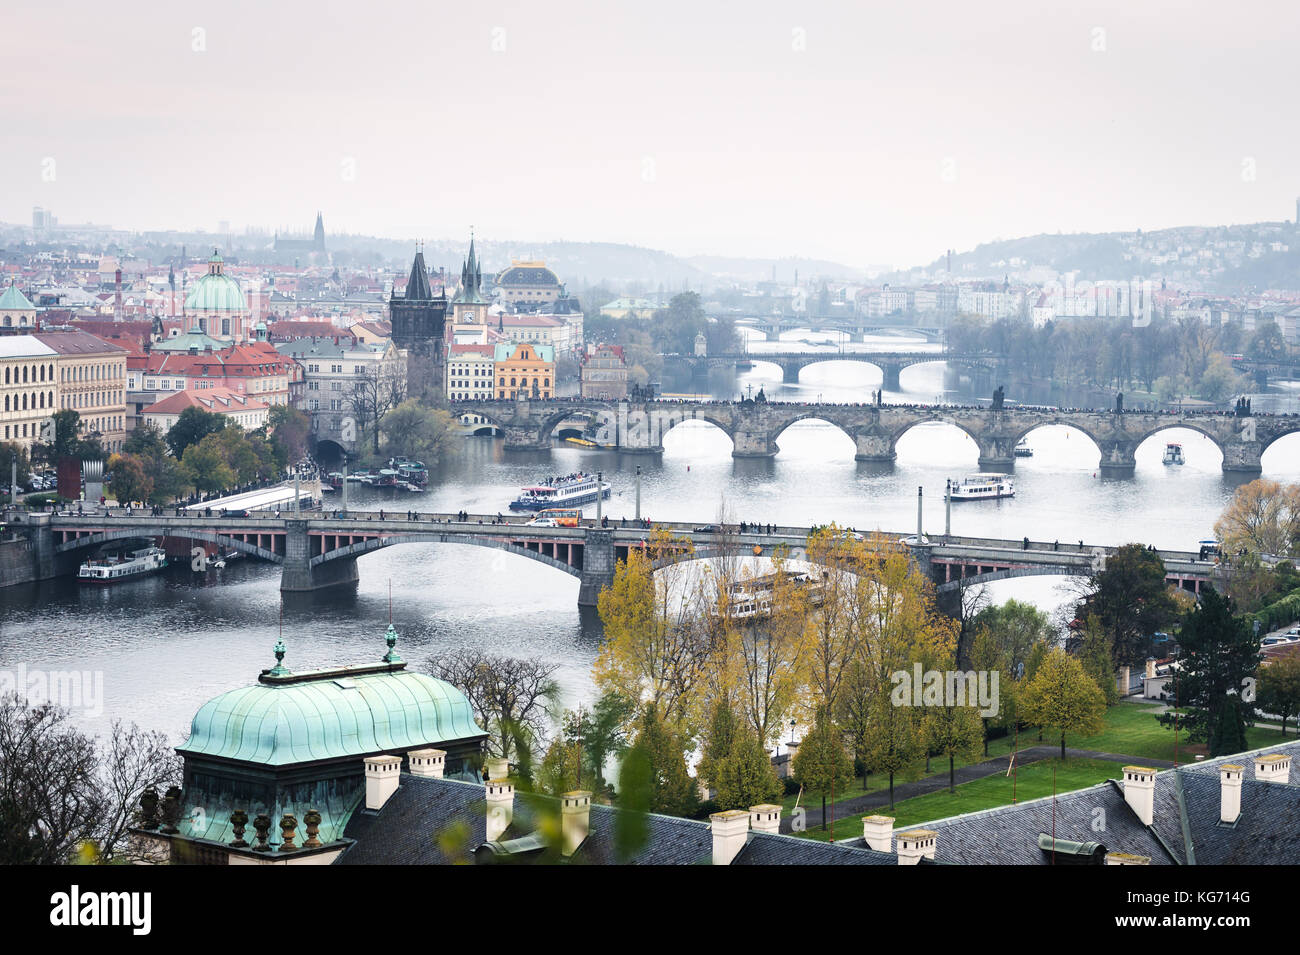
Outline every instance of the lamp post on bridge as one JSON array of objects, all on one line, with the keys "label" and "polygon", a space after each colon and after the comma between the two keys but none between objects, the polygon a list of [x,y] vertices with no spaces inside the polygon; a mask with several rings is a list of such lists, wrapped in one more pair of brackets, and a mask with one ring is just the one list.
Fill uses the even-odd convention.
[{"label": "lamp post on bridge", "polygon": [[923,507],[923,486],[918,486],[918,499],[917,522],[917,532],[916,536],[918,546],[922,541]]},{"label": "lamp post on bridge", "polygon": [[946,479],[945,492],[945,540],[951,536],[951,489],[952,479]]},{"label": "lamp post on bridge", "polygon": [[639,522],[641,518],[641,466],[637,465],[636,470],[635,499],[635,519]]},{"label": "lamp post on bridge", "polygon": [[603,478],[603,472],[598,471],[597,476],[597,505],[596,522],[598,526],[602,519]]}]

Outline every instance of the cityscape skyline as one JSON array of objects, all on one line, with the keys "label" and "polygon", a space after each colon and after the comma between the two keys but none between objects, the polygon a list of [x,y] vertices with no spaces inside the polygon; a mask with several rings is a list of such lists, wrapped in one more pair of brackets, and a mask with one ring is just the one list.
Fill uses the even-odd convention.
[{"label": "cityscape skyline", "polygon": [[275,228],[326,208],[332,232],[433,239],[476,231],[514,241],[595,241],[664,249],[678,255],[809,256],[856,266],[917,266],[955,249],[1017,235],[1145,230],[1196,224],[1277,221],[1291,215],[1300,180],[1293,172],[1300,136],[1278,121],[1293,74],[1286,47],[1288,11],[1270,11],[1275,28],[1258,37],[1250,19],[1196,3],[1196,16],[1174,19],[1164,4],[1133,12],[1113,3],[1047,18],[1028,4],[1010,3],[995,14],[945,5],[935,11],[835,11],[822,5],[795,13],[760,4],[742,20],[714,10],[616,11],[600,21],[567,4],[562,35],[553,12],[498,8],[401,15],[381,5],[340,36],[330,21],[292,5],[267,12],[236,1],[217,11],[156,6],[129,22],[63,4],[18,6],[9,36],[46,35],[49,43],[12,50],[12,69],[37,75],[57,60],[60,69],[38,96],[0,92],[11,126],[11,147],[0,161],[6,183],[0,218],[23,224],[34,206],[55,209],[63,220],[105,222],[124,229]]}]

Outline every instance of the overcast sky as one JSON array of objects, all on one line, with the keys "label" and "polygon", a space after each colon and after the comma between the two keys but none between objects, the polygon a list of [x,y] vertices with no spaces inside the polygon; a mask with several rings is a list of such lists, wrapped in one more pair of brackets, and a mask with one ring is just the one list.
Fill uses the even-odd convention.
[{"label": "overcast sky", "polygon": [[95,221],[125,228],[310,227],[319,208],[329,230],[434,239],[477,233],[497,239],[618,241],[680,253],[825,257],[853,265],[911,265],[991,239],[1042,232],[1103,231],[1292,218],[1300,190],[1299,5],[1289,1],[1058,3],[1031,0],[891,3],[706,0],[640,2],[335,2],[9,2],[0,23],[4,141],[0,154],[0,220],[29,224],[33,205],[48,207],[63,222]]}]

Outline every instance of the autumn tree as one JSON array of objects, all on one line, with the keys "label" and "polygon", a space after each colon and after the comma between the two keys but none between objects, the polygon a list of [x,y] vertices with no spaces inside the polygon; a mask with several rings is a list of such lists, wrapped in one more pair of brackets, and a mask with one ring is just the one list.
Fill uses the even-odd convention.
[{"label": "autumn tree", "polygon": [[1097,734],[1104,728],[1105,699],[1101,690],[1079,662],[1060,648],[1054,648],[1047,653],[1037,671],[1024,688],[1022,706],[1025,720],[1060,732],[1061,759],[1066,759],[1066,737],[1068,733],[1085,736]]},{"label": "autumn tree", "polygon": [[413,398],[396,405],[384,415],[381,424],[384,441],[384,453],[388,456],[419,460],[431,464],[439,460],[450,448],[457,437],[452,416],[446,411],[428,407]]},{"label": "autumn tree", "polygon": [[1215,525],[1215,533],[1220,543],[1221,551],[1230,558],[1242,551],[1253,555],[1300,556],[1300,484],[1285,484],[1261,478],[1239,487]]},{"label": "autumn tree", "polygon": [[197,407],[189,407],[182,411],[174,425],[168,430],[165,440],[172,453],[178,460],[182,460],[187,449],[209,435],[225,428],[228,422],[226,417]]},{"label": "autumn tree", "polygon": [[843,792],[849,780],[853,778],[853,767],[846,752],[838,731],[827,713],[818,713],[811,729],[801,742],[793,760],[793,776],[807,791],[822,795],[822,829],[827,829],[827,796],[837,790]]},{"label": "autumn tree", "polygon": [[922,732],[929,752],[947,757],[949,761],[950,791],[955,793],[955,760],[959,758],[966,760],[976,760],[981,754],[984,733],[979,711],[972,706],[942,705],[927,707],[923,719]]},{"label": "autumn tree", "polygon": [[675,540],[665,531],[655,530],[646,548],[631,548],[627,559],[618,563],[612,585],[603,589],[598,598],[598,609],[606,637],[593,667],[593,678],[601,692],[617,692],[640,705],[650,705],[661,719],[676,725],[696,716],[700,689],[714,656],[709,634],[707,604],[698,585],[680,563],[655,573],[655,562],[671,560],[675,551],[689,553],[689,542]]},{"label": "autumn tree", "polygon": [[859,580],[857,572],[865,547],[852,532],[830,525],[810,532],[806,546],[807,561],[815,568],[817,576],[817,598],[808,609],[809,625],[806,637],[807,674],[813,705],[834,713],[838,710],[841,686],[851,659],[857,651],[856,597]]}]

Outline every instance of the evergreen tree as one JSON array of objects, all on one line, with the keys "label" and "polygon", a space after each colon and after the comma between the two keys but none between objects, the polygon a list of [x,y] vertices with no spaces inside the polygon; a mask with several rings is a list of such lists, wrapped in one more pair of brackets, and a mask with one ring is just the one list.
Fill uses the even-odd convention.
[{"label": "evergreen tree", "polygon": [[1264,712],[1280,717],[1284,736],[1288,719],[1300,712],[1300,657],[1292,655],[1271,661],[1260,667],[1257,686],[1258,708]]},{"label": "evergreen tree", "polygon": [[1242,699],[1242,690],[1258,668],[1261,657],[1259,640],[1245,620],[1234,616],[1231,601],[1209,588],[1202,591],[1200,603],[1187,614],[1181,628],[1175,665],[1178,669],[1174,690],[1176,706],[1182,713],[1168,712],[1158,717],[1165,727],[1179,726],[1188,730],[1190,741],[1208,741],[1211,757],[1238,752],[1245,748],[1245,728],[1253,723],[1257,715],[1253,701]]},{"label": "evergreen tree", "polygon": [[683,748],[678,737],[661,719],[653,706],[646,706],[640,723],[639,732],[633,748],[643,755],[649,767],[649,811],[680,816],[689,816],[698,803],[696,791],[686,765]]},{"label": "evergreen tree", "polygon": [[782,785],[775,772],[769,755],[753,729],[745,728],[740,730],[729,754],[723,759],[717,772],[716,799],[720,809],[748,809],[752,806],[775,802],[782,793]]}]

